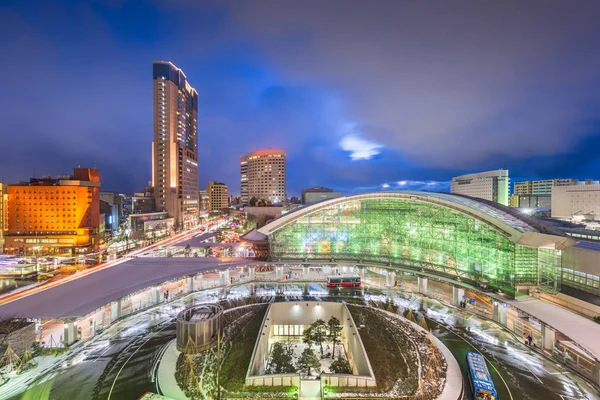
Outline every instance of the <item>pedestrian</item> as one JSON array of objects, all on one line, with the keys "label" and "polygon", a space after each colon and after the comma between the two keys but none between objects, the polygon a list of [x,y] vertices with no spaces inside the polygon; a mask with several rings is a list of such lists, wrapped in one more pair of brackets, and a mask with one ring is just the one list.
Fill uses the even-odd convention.
[{"label": "pedestrian", "polygon": [[533,345],[532,344],[532,337],[530,334],[527,338],[529,346]]}]

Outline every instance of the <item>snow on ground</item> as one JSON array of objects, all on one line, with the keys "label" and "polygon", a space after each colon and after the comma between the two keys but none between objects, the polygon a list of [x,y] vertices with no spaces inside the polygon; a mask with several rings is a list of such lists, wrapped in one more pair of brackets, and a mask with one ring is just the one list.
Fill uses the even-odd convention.
[{"label": "snow on ground", "polygon": [[[270,341],[270,346],[277,342],[281,342],[286,343],[290,341],[293,352],[294,362],[296,362],[303,352],[308,346],[307,344],[303,343],[301,336],[274,336]],[[329,357],[325,357],[321,359],[321,369],[318,371],[311,371],[311,376],[318,376],[321,372],[330,373],[330,366],[333,360]],[[337,358],[341,351],[346,357],[346,352],[344,346],[338,343],[336,346],[335,356]],[[326,355],[332,352],[333,346],[331,343],[327,344],[323,343],[323,354]],[[312,348],[316,355],[320,358],[320,346],[313,344]]]}]

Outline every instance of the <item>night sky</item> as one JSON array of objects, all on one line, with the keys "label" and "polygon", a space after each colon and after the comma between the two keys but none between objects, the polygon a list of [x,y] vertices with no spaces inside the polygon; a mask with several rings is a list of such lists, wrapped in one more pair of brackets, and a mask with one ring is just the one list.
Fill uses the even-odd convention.
[{"label": "night sky", "polygon": [[167,59],[182,69],[199,93],[199,147],[201,188],[210,180],[224,181],[233,193],[239,193],[239,156],[261,147],[283,147],[288,155],[288,195],[297,195],[304,186],[325,185],[348,193],[386,187],[444,190],[453,175],[503,167],[510,169],[511,178],[600,178],[600,1],[520,1],[331,0],[145,1],[20,1],[0,1],[0,43],[2,72],[0,180],[10,183],[36,175],[69,173],[78,164],[100,168],[103,189],[129,193],[142,188],[151,177],[152,105],[152,60]]}]

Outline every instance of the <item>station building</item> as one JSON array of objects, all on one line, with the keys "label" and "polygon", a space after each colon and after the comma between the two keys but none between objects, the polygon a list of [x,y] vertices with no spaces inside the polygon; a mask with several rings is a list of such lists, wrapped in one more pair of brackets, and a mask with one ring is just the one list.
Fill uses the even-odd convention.
[{"label": "station building", "polygon": [[[526,293],[538,287],[554,293],[560,292],[563,283],[570,284],[572,279],[563,279],[563,263],[568,262],[570,278],[573,268],[581,268],[592,277],[600,275],[600,262],[588,261],[585,266],[572,260],[586,259],[589,255],[579,257],[580,248],[576,240],[559,230],[498,203],[461,195],[412,191],[398,191],[363,194],[328,200],[284,215],[259,230],[267,242],[270,261],[295,261],[320,263],[343,262],[360,264],[373,263],[400,270],[417,272],[478,285],[484,284],[514,297],[519,292]],[[600,261],[600,251],[592,257]]]}]

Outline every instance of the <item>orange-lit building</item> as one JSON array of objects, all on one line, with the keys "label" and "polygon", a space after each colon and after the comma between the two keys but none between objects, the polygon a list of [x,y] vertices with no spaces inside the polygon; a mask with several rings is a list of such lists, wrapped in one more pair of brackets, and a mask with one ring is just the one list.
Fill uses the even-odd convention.
[{"label": "orange-lit building", "polygon": [[5,208],[5,252],[15,254],[32,255],[83,254],[97,249],[100,241],[100,211],[99,207],[100,189],[100,170],[87,168],[75,168],[73,175],[59,176],[56,180],[49,177],[30,179],[30,183],[20,183],[8,186]]}]

